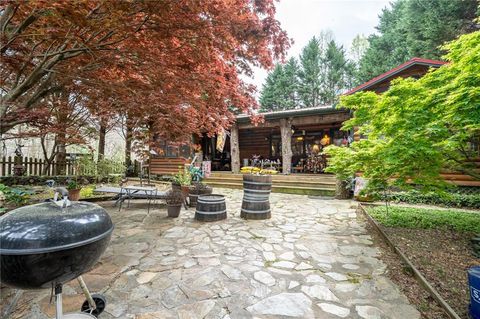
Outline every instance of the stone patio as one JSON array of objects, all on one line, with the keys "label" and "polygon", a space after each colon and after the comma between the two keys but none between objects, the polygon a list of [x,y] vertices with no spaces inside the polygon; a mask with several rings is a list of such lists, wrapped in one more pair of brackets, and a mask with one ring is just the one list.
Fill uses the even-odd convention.
[{"label": "stone patio", "polygon": [[[135,318],[139,319],[170,318],[192,319],[197,318],[219,319],[238,318],[420,318],[418,312],[385,275],[385,265],[377,258],[378,252],[366,231],[364,222],[357,219],[354,202],[310,198],[306,196],[279,194],[271,194],[272,219],[261,221],[246,221],[239,218],[242,191],[216,188],[215,192],[227,195],[228,220],[211,223],[200,223],[193,219],[194,209],[182,210],[180,219],[166,218],[166,207],[158,204],[147,214],[146,205],[140,201],[132,202],[132,206],[119,212],[110,202],[101,204],[108,209],[116,226],[109,248],[95,269],[83,276],[91,291],[103,293],[107,299],[107,309],[99,318]],[[54,316],[54,306],[49,304],[50,290],[23,292],[10,318],[48,318]],[[77,311],[84,299],[74,281],[64,287],[64,307],[70,311]],[[13,299],[14,291],[5,288],[1,290],[3,306]]]}]

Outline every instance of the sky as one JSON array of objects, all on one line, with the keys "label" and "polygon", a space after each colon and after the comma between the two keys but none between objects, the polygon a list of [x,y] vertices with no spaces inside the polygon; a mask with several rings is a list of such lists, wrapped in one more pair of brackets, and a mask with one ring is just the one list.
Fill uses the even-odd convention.
[{"label": "sky", "polygon": [[[389,6],[390,0],[281,0],[276,6],[277,10],[276,17],[280,22],[283,29],[287,31],[288,36],[295,42],[288,51],[288,58],[293,56],[298,57],[302,49],[313,36],[319,35],[322,30],[331,30],[333,33],[337,42],[343,45],[348,50],[353,39],[358,34],[363,34],[367,36],[375,31],[374,27],[378,24],[378,16],[383,8]],[[259,93],[261,89],[268,72],[267,70],[256,68],[252,78],[245,81],[256,85]]]}]

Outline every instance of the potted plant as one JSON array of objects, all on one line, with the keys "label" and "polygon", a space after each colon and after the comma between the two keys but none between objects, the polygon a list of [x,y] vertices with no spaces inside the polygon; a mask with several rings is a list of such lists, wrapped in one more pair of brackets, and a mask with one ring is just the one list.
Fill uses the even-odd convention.
[{"label": "potted plant", "polygon": [[200,182],[197,183],[193,183],[189,190],[189,206],[191,207],[195,207],[197,203],[197,200],[198,196],[212,194],[213,188]]},{"label": "potted plant", "polygon": [[80,198],[80,194],[81,188],[76,180],[70,180],[67,185],[67,187],[66,187],[69,192],[68,198],[73,201],[78,201]]},{"label": "potted plant", "polygon": [[181,208],[181,206],[183,202],[183,196],[181,192],[179,191],[170,190],[167,194],[166,199],[168,217],[172,217],[175,218],[179,216]]},{"label": "potted plant", "polygon": [[192,181],[192,177],[189,170],[184,169],[180,169],[177,174],[173,175],[172,180],[172,189],[175,190],[181,190],[182,194],[186,197],[188,196],[190,186]]}]

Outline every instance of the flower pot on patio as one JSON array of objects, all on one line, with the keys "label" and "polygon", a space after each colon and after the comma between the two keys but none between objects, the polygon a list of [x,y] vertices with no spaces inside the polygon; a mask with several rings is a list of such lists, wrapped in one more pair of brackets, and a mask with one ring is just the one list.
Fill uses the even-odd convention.
[{"label": "flower pot on patio", "polygon": [[68,198],[72,201],[76,201],[80,200],[80,193],[81,189],[69,189],[68,192]]},{"label": "flower pot on patio", "polygon": [[167,211],[168,217],[172,217],[175,218],[179,216],[181,208],[184,198],[181,192],[181,191],[176,190],[172,190],[167,193],[167,194],[166,198],[165,198],[167,206]]},{"label": "flower pot on patio", "polygon": [[179,215],[181,210],[181,204],[179,205],[167,205],[167,211],[168,217],[176,218],[180,216]]}]

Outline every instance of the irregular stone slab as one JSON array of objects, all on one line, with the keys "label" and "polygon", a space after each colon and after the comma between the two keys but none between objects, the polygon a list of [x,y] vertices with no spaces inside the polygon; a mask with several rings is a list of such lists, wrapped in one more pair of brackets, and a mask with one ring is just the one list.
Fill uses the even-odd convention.
[{"label": "irregular stone slab", "polygon": [[349,283],[350,282],[346,282],[344,283],[340,283],[336,284],[335,289],[341,292],[350,292],[356,289],[358,286],[357,284]]},{"label": "irregular stone slab", "polygon": [[267,243],[262,243],[261,246],[263,249],[263,250],[268,252],[273,251],[273,246],[271,244]]},{"label": "irregular stone slab", "polygon": [[368,319],[381,319],[383,314],[383,312],[379,309],[373,306],[365,305],[363,306],[356,306],[355,308],[358,314],[361,318]]},{"label": "irregular stone slab", "polygon": [[303,259],[307,259],[311,257],[311,256],[308,252],[304,251],[297,251],[297,254]]},{"label": "irregular stone slab", "polygon": [[221,264],[219,259],[214,257],[212,258],[199,258],[198,261],[199,265],[206,266],[216,266]]},{"label": "irregular stone slab", "polygon": [[294,268],[297,270],[304,270],[313,269],[313,265],[312,267],[310,264],[303,262],[302,262]]},{"label": "irregular stone slab", "polygon": [[296,265],[295,263],[288,261],[278,261],[280,262],[276,262],[272,265],[275,267],[277,267],[289,269],[293,269]]},{"label": "irregular stone slab", "polygon": [[242,275],[241,271],[228,265],[223,265],[221,268],[222,272],[230,279],[235,280],[240,280],[245,279],[245,276]]},{"label": "irregular stone slab", "polygon": [[212,310],[215,305],[215,301],[211,300],[203,300],[205,301],[195,302],[197,303],[183,305],[177,308],[177,311],[179,319],[202,319]]},{"label": "irregular stone slab", "polygon": [[294,280],[290,281],[288,288],[288,289],[292,289],[298,286],[299,286],[299,282],[297,281],[292,281]]},{"label": "irregular stone slab", "polygon": [[209,273],[205,273],[207,274],[204,274],[195,279],[192,284],[193,287],[202,287],[210,285],[212,282],[216,280],[215,274]]},{"label": "irregular stone slab", "polygon": [[330,313],[342,318],[346,318],[350,313],[350,309],[338,306],[334,304],[328,303],[318,303],[320,304],[316,304],[324,311]]},{"label": "irregular stone slab", "polygon": [[197,264],[197,262],[195,260],[191,259],[187,260],[183,265],[183,267],[188,269]]},{"label": "irregular stone slab", "polygon": [[326,280],[322,277],[318,275],[314,274],[313,274],[306,276],[306,282],[309,283],[326,283]]},{"label": "irregular stone slab", "polygon": [[302,293],[283,293],[264,299],[246,309],[253,314],[266,315],[271,315],[286,316],[302,318],[313,318],[313,312],[311,308],[312,301]]},{"label": "irregular stone slab", "polygon": [[171,286],[173,287],[167,289],[163,292],[162,299],[162,303],[165,307],[170,309],[181,305],[187,302],[187,298],[180,288],[177,286]]},{"label": "irregular stone slab", "polygon": [[263,271],[259,271],[254,273],[254,279],[268,286],[271,286],[275,285],[276,281],[275,278],[268,273]]},{"label": "irregular stone slab", "polygon": [[330,289],[325,286],[319,285],[315,285],[313,286],[303,286],[302,285],[301,290],[309,296],[313,298],[316,298],[321,300],[334,301],[339,301],[339,300],[330,290]]},{"label": "irregular stone slab", "polygon": [[263,252],[263,257],[264,255],[265,260],[270,261],[275,261],[276,259],[276,257],[274,253],[272,252],[266,251],[268,252]]},{"label": "irregular stone slab", "polygon": [[293,252],[289,251],[289,252],[284,253],[279,256],[279,259],[287,260],[291,261],[292,260],[296,257],[295,256]]},{"label": "irregular stone slab", "polygon": [[324,274],[326,275],[333,279],[337,281],[344,281],[348,280],[348,277],[342,274],[334,272],[328,272]]},{"label": "irregular stone slab", "polygon": [[356,270],[360,268],[361,267],[355,264],[345,264],[341,266],[343,267],[343,268],[351,270]]},{"label": "irregular stone slab", "polygon": [[154,272],[142,272],[137,278],[137,282],[140,284],[144,284],[149,282],[158,274]]},{"label": "irregular stone slab", "polygon": [[250,282],[253,289],[252,295],[260,299],[262,299],[266,297],[270,294],[271,290],[265,285],[258,282],[252,279],[251,280]]}]

